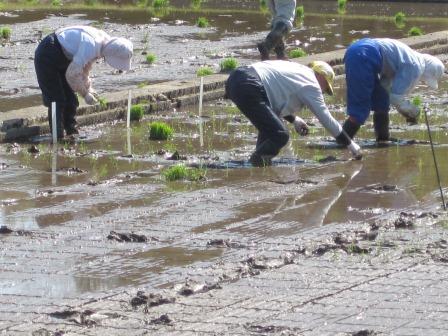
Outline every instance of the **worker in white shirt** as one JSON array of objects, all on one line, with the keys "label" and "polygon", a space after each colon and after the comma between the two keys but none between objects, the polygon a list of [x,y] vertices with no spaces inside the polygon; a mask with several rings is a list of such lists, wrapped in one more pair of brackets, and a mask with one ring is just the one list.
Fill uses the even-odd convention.
[{"label": "worker in white shirt", "polygon": [[126,71],[130,69],[133,52],[133,43],[127,39],[119,37],[112,37],[103,31],[89,26],[73,26],[59,29],[54,33],[48,35],[40,42],[35,52],[35,67],[38,83],[41,89],[44,105],[48,107],[48,115],[50,127],[52,127],[51,116],[51,103],[56,102],[57,135],[58,139],[64,138],[64,128],[67,136],[78,133],[75,116],[79,104],[76,93],[83,97],[86,103],[92,105],[97,103],[98,96],[92,87],[89,73],[94,62],[103,57],[105,62],[116,69]]},{"label": "worker in white shirt", "polygon": [[312,62],[309,67],[294,62],[279,60],[257,62],[248,66],[239,67],[230,74],[226,84],[226,97],[232,100],[243,113],[259,131],[256,147],[249,160],[254,166],[270,165],[272,158],[276,156],[289,139],[289,133],[281,118],[293,124],[296,131],[301,135],[308,135],[308,126],[304,120],[294,114],[306,106],[318,118],[321,123],[336,139],[340,143],[348,147],[356,158],[362,157],[360,147],[346,135],[341,126],[330,113],[324,101],[323,92],[333,95],[332,85],[335,75],[330,65],[321,61]]}]

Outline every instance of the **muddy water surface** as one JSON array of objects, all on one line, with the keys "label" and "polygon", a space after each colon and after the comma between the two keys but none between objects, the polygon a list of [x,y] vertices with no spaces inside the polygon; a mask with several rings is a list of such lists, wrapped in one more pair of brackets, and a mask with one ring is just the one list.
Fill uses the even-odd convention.
[{"label": "muddy water surface", "polygon": [[[371,218],[388,211],[418,204],[425,200],[439,201],[431,151],[428,144],[372,146],[371,121],[359,132],[366,151],[363,161],[352,161],[346,151],[325,145],[327,135],[309,113],[304,115],[313,126],[311,134],[303,139],[291,133],[291,140],[270,168],[253,168],[245,161],[253,149],[256,138],[255,130],[228,101],[207,105],[201,118],[197,114],[197,107],[150,116],[127,131],[122,122],[81,129],[84,140],[52,148],[44,137],[20,145],[6,144],[0,145],[0,223],[8,228],[0,232],[0,294],[34,295],[43,298],[88,296],[135,286],[164,287],[188,276],[185,266],[205,267],[219,260],[235,260],[269,237],[280,237],[330,223]],[[200,65],[208,64],[218,68],[219,61],[229,55],[237,56],[241,63],[250,63],[258,57],[253,45],[267,33],[268,16],[259,11],[254,1],[206,1],[202,13],[183,10],[172,10],[157,16],[150,11],[121,9],[7,11],[0,20],[14,29],[11,42],[0,46],[0,73],[5,80],[0,84],[0,111],[35,105],[40,101],[33,71],[33,52],[40,38],[59,26],[73,24],[96,24],[111,33],[132,38],[136,49],[133,71],[119,75],[102,64],[97,64],[93,74],[95,87],[101,92],[132,87],[142,83],[193,76]],[[288,41],[289,47],[301,46],[311,54],[347,46],[352,40],[364,36],[404,37],[410,25],[418,25],[428,32],[446,29],[447,4],[416,4],[361,2],[350,2],[345,15],[337,14],[334,1],[305,1],[306,19],[293,30]],[[422,89],[420,93],[431,103],[431,120],[443,185],[448,183],[446,146],[447,138],[446,95]],[[182,181],[166,182],[162,171],[179,162],[191,167],[202,167],[207,179],[195,182]],[[427,140],[425,125],[407,126],[394,112],[391,136],[401,139]],[[170,141],[149,141],[147,123],[154,120],[168,122],[176,133]],[[343,88],[337,88],[338,96],[329,102],[339,120],[343,120]],[[398,28],[388,18],[400,10],[409,15],[406,27]],[[208,17],[211,28],[199,29],[193,25],[199,15]],[[159,58],[154,67],[144,63],[145,52],[154,52]],[[209,241],[232,240],[231,248],[218,248]],[[178,8],[189,5],[188,1],[171,1]],[[181,160],[171,160],[176,150]],[[448,83],[444,83],[439,92],[446,92]]]},{"label": "muddy water surface", "polygon": [[[432,157],[424,124],[408,126],[397,113],[392,114],[392,137],[404,140],[421,140],[423,144],[372,147],[372,125],[369,121],[360,134],[360,142],[365,145],[363,161],[352,161],[346,150],[331,148],[326,140],[328,136],[309,112],[305,113],[306,120],[315,125],[307,138],[300,138],[291,132],[291,140],[270,168],[253,168],[245,161],[253,149],[256,138],[255,130],[228,100],[207,105],[201,118],[197,114],[197,106],[150,116],[127,131],[122,122],[81,129],[85,141],[61,144],[57,149],[52,148],[44,137],[20,145],[2,144],[0,158],[0,222],[14,232],[0,235],[2,271],[1,289],[4,294],[28,294],[51,297],[98,293],[133,286],[164,287],[185,276],[185,265],[203,267],[219,259],[229,260],[269,237],[280,237],[329,223],[368,219],[391,210],[405,208],[426,200],[439,201]],[[445,97],[436,95],[422,88],[420,93],[431,103],[431,120],[443,185],[448,184],[446,146],[448,141]],[[204,169],[206,180],[195,182],[182,181],[166,182],[162,173],[167,167],[179,163]],[[155,120],[168,122],[175,131],[173,138],[167,141],[152,141],[148,139],[148,123]],[[216,239],[230,240],[247,249],[210,247],[207,243]],[[338,96],[330,107],[340,120],[344,119]],[[170,160],[176,150],[182,160]],[[132,233],[141,239],[132,241]]]}]

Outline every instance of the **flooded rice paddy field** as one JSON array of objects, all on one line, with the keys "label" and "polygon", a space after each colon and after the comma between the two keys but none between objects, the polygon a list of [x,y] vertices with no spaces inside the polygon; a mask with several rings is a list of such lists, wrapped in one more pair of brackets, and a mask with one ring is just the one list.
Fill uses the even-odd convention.
[{"label": "flooded rice paddy field", "polygon": [[[425,202],[439,202],[432,158],[423,121],[414,126],[406,125],[395,112],[392,116],[392,136],[401,140],[380,148],[374,146],[371,120],[359,135],[366,150],[362,161],[352,161],[345,150],[334,148],[327,141],[328,136],[309,112],[304,115],[313,126],[310,136],[301,139],[291,131],[291,140],[270,168],[253,168],[245,161],[255,146],[256,131],[228,100],[205,105],[203,116],[198,116],[197,106],[150,116],[127,131],[123,122],[118,122],[81,128],[85,141],[61,144],[56,149],[48,145],[48,139],[39,138],[32,142],[0,145],[0,224],[7,226],[0,228],[1,294],[22,296],[24,301],[34,296],[40,301],[100,294],[138,286],[164,288],[185,278],[186,266],[207,267],[219,261],[234,260],[238,255],[250,253],[251,246],[262,245],[265,240],[289,235],[322,225],[363,220]],[[229,55],[237,57],[242,64],[252,62],[258,57],[253,45],[267,34],[268,16],[258,11],[254,1],[206,1],[202,11],[172,10],[160,15],[149,11],[121,9],[2,10],[0,20],[14,29],[11,41],[0,46],[0,112],[38,104],[40,99],[34,76],[32,54],[40,38],[63,24],[94,24],[114,34],[132,38],[136,48],[133,71],[119,75],[102,64],[94,66],[94,85],[99,92],[134,87],[138,84],[193,76],[200,65],[208,64],[217,68],[220,60]],[[416,25],[428,33],[445,29],[448,4],[413,4],[362,2],[349,2],[346,15],[337,14],[335,2],[305,1],[306,18],[303,24],[296,27],[288,40],[289,48],[301,45],[309,54],[345,47],[354,39],[364,36],[405,37],[409,26]],[[421,87],[417,93],[431,103],[431,121],[443,186],[448,183],[446,147],[448,140],[447,95],[445,82],[437,93]],[[162,173],[168,167],[179,163],[200,168],[205,180],[167,182]],[[147,124],[152,121],[166,121],[176,133],[170,141],[149,141]],[[340,121],[344,119],[343,88],[338,88],[336,98],[329,100],[331,109]],[[398,29],[389,18],[400,10],[409,15],[406,26]],[[194,23],[199,15],[207,17],[212,25],[206,29],[195,27]],[[144,63],[145,52],[154,52],[159,59],[153,67]],[[238,248],[226,250],[209,243],[230,240]],[[188,1],[172,1],[173,5],[188,5]]]},{"label": "flooded rice paddy field", "polygon": [[[61,26],[84,24],[92,24],[112,34],[129,38],[134,42],[135,52],[132,71],[120,75],[101,62],[93,67],[93,83],[99,93],[114,90],[123,90],[141,85],[167,80],[194,77],[199,66],[208,65],[219,72],[219,63],[226,57],[234,56],[244,65],[259,58],[255,45],[268,33],[269,14],[259,8],[258,1],[204,1],[199,8],[191,8],[191,1],[172,0],[168,9],[157,11],[136,6],[130,1],[118,5],[107,2],[93,6],[66,4],[60,8],[4,4],[0,9],[0,24],[12,28],[11,40],[0,43],[0,74],[3,79],[0,84],[0,112],[41,104],[40,93],[35,76],[33,63],[34,51],[41,38]],[[448,4],[396,3],[366,1],[348,2],[345,14],[338,13],[336,1],[303,1],[305,16],[303,22],[297,22],[287,41],[288,49],[303,48],[308,54],[312,54],[346,47],[354,40],[366,36],[401,38],[407,36],[409,29],[414,26],[420,27],[425,33],[445,30],[447,25]],[[407,17],[404,26],[397,27],[392,17],[401,10]],[[205,17],[210,22],[207,28],[196,27],[198,17]],[[151,66],[145,61],[147,53],[153,53],[157,59]]]},{"label": "flooded rice paddy field", "polygon": [[[380,148],[371,141],[373,135],[370,120],[360,134],[360,142],[364,147],[364,159],[354,162],[344,149],[333,148],[326,133],[308,111],[304,118],[313,126],[310,136],[300,138],[292,131],[289,143],[275,160],[273,167],[253,168],[246,160],[255,146],[256,131],[229,101],[218,101],[206,105],[202,116],[198,116],[198,106],[148,116],[127,130],[122,121],[80,129],[85,141],[61,144],[54,149],[43,136],[27,143],[0,145],[0,222],[5,226],[0,234],[2,269],[1,292],[6,295],[33,295],[50,300],[57,297],[77,297],[81,294],[91,295],[138,286],[164,289],[185,276],[186,266],[203,268],[220,261],[233,260],[242,253],[249,254],[252,246],[260,246],[265,240],[296,234],[318,226],[364,220],[399,209],[416,207],[425,202],[440,203],[431,151],[424,122],[412,126],[406,125],[397,113],[392,114],[392,137],[400,139]],[[416,92],[432,105],[430,118],[443,185],[448,184],[446,146],[448,139],[447,95],[445,82],[438,94],[423,87]],[[178,164],[201,168],[205,178],[197,181],[167,181],[162,173],[169,167]],[[148,122],[163,121],[174,127],[174,136],[168,141],[149,141]],[[343,88],[338,88],[336,97],[328,101],[338,120],[344,120],[342,100]],[[245,249],[222,249],[209,242],[230,242]]]}]

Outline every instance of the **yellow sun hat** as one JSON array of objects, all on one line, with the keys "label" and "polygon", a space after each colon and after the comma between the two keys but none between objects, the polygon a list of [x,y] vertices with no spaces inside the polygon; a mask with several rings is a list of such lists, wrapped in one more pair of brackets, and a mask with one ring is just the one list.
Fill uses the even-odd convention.
[{"label": "yellow sun hat", "polygon": [[328,86],[327,94],[332,95],[334,94],[333,88],[333,84],[335,76],[335,74],[332,68],[328,63],[321,61],[314,61],[309,64],[309,66],[314,72],[319,74],[323,76],[327,82]]}]

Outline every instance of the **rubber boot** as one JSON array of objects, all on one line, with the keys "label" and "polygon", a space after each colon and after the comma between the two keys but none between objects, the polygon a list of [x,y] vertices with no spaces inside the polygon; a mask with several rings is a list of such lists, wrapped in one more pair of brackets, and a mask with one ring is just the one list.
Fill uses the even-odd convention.
[{"label": "rubber boot", "polygon": [[351,139],[355,136],[359,129],[361,125],[353,120],[350,116],[349,118],[347,118],[342,127],[347,136]]},{"label": "rubber boot", "polygon": [[283,37],[288,33],[288,26],[283,22],[277,22],[274,26],[271,31],[267,36],[264,42],[258,43],[257,46],[261,56],[261,60],[268,60],[270,51],[277,46],[283,44],[284,46]]},{"label": "rubber boot", "polygon": [[389,128],[389,114],[387,113],[374,113],[373,117],[374,129],[376,137],[376,141],[379,142],[384,141],[388,141],[390,137]]},{"label": "rubber boot", "polygon": [[[64,138],[63,117],[63,109],[61,108],[57,108],[56,111],[56,119],[57,135],[57,139],[62,139]],[[52,114],[51,107],[49,107],[48,110],[48,118],[50,130],[51,135],[53,133],[52,124]]]},{"label": "rubber boot", "polygon": [[276,47],[275,45],[274,51],[276,54],[278,60],[287,60],[288,58],[286,54],[285,45],[284,41],[282,40]]},{"label": "rubber boot", "polygon": [[250,156],[249,161],[253,166],[257,167],[261,167],[268,166],[272,165],[272,157],[274,156],[265,155],[261,155],[256,152],[255,152]]},{"label": "rubber boot", "polygon": [[76,128],[77,123],[75,118],[76,112],[76,106],[69,106],[71,107],[66,107],[64,117],[64,127],[67,136],[75,135],[79,134],[77,127]]}]

